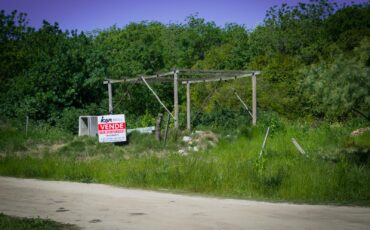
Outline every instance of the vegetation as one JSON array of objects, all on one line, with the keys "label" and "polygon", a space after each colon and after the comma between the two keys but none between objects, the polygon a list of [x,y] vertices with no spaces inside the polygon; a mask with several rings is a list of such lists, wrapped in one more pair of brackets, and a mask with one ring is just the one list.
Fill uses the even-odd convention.
[{"label": "vegetation", "polygon": [[4,230],[10,230],[14,229],[23,230],[31,229],[42,230],[54,230],[59,229],[63,230],[72,229],[70,230],[79,229],[76,226],[68,224],[62,224],[54,221],[42,219],[40,218],[25,218],[13,217],[5,215],[1,213],[0,214],[0,228]]},{"label": "vegetation", "polygon": [[[45,22],[40,29],[27,27],[26,14],[0,11],[0,113],[4,122],[0,124],[0,175],[107,183],[125,186],[199,193],[233,197],[304,202],[369,204],[370,174],[370,142],[369,131],[355,137],[349,136],[353,130],[369,126],[370,106],[370,3],[340,6],[325,0],[313,0],[308,3],[300,3],[295,6],[282,5],[268,9],[264,23],[250,31],[241,25],[231,24],[220,27],[195,15],[190,16],[181,24],[164,24],[156,22],[131,23],[122,28],[113,27],[94,32],[61,31],[58,25]],[[131,134],[129,145],[121,146],[97,143],[96,139],[75,137],[78,116],[105,114],[108,108],[106,90],[102,83],[105,78],[120,78],[171,70],[172,68],[215,69],[257,69],[263,72],[258,78],[258,127],[251,128],[249,117],[233,95],[234,88],[243,99],[250,97],[250,80],[238,80],[232,83],[200,84],[192,88],[192,115],[194,128],[212,130],[220,135],[220,143],[214,148],[184,156],[178,153],[181,133],[172,130],[167,147],[150,136]],[[142,84],[114,85],[115,113],[126,113],[129,127],[152,125],[158,112],[165,112]],[[153,87],[171,110],[173,94],[171,85],[153,83]],[[185,116],[185,89],[180,86],[180,118]],[[267,146],[261,158],[259,152],[267,127],[271,128]],[[291,143],[291,138],[296,138],[308,154],[302,156]],[[30,117],[31,124],[27,137],[23,126],[26,115]],[[205,106],[204,99],[212,92],[214,92]]]},{"label": "vegetation", "polygon": [[[28,28],[26,14],[14,12],[7,14],[3,11],[0,12],[0,75],[2,83],[0,87],[0,109],[2,116],[24,119],[26,115],[36,122],[40,121],[65,128],[73,132],[77,131],[76,118],[82,114],[104,114],[107,109],[106,88],[102,83],[105,78],[118,78],[135,76],[139,74],[152,74],[174,68],[235,69],[259,69],[263,73],[258,80],[259,108],[266,110],[272,110],[285,117],[292,119],[303,117],[327,118],[333,121],[359,116],[369,117],[369,76],[370,4],[340,6],[325,0],[314,0],[308,3],[300,3],[295,6],[282,5],[273,7],[267,11],[265,21],[253,30],[247,30],[243,25],[231,24],[220,27],[213,22],[208,22],[196,15],[189,16],[183,24],[163,24],[156,22],[131,23],[122,28],[113,27],[92,32],[62,31],[57,23],[51,24],[45,21],[40,29]],[[139,84],[115,86],[114,96],[115,112],[128,114],[132,126],[140,125],[143,119],[152,118],[163,110],[143,85]],[[249,98],[250,93],[244,89],[251,83],[240,80],[234,83],[218,85],[218,90],[200,116],[212,117],[212,113],[217,113],[217,117],[238,112],[240,107],[233,96],[224,97],[234,87],[243,98]],[[215,87],[210,84],[194,86],[192,104],[194,108],[199,108],[206,96]],[[153,86],[165,103],[172,109],[172,88],[170,84],[154,84]],[[180,86],[180,103],[185,104],[184,88]],[[221,115],[217,109],[221,107],[225,110]],[[185,112],[183,107],[181,113]]]},{"label": "vegetation", "polygon": [[[175,145],[175,140],[170,140],[169,147],[164,147],[162,142],[155,141],[154,136],[148,135],[132,134],[129,145],[123,147],[115,145],[98,143],[95,138],[84,137],[74,138],[52,142],[40,147],[34,144],[37,140],[35,133],[23,143],[21,135],[10,137],[24,144],[24,148],[16,151],[9,145],[10,151],[5,151],[0,159],[0,175],[76,181],[88,183],[104,183],[130,187],[138,187],[150,189],[163,189],[180,192],[198,193],[229,197],[302,202],[354,204],[369,205],[370,171],[370,151],[369,132],[356,137],[350,137],[348,133],[357,126],[359,121],[329,124],[289,123],[276,119],[272,127],[265,151],[259,159],[259,154],[266,129],[263,125],[251,129],[248,125],[242,129],[239,135],[222,134],[221,142],[215,147],[203,152],[190,152],[188,156],[176,153],[179,147]],[[301,155],[290,141],[293,136],[306,151],[306,155]],[[11,131],[2,131],[4,135]],[[40,134],[46,131],[38,130]]]}]

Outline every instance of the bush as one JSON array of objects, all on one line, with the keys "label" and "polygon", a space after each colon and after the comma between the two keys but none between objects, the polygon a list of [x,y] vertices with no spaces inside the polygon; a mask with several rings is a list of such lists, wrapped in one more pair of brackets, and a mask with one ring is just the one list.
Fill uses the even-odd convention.
[{"label": "bush", "polygon": [[211,112],[207,113],[201,113],[196,116],[193,115],[193,119],[192,122],[193,126],[208,126],[214,128],[221,128],[225,130],[228,129],[228,130],[233,129],[238,129],[245,124],[251,124],[251,119],[248,113],[243,110],[234,110],[220,106],[215,106]]},{"label": "bush", "polygon": [[60,118],[57,121],[56,126],[59,128],[61,128],[70,132],[74,134],[77,134],[78,132],[79,124],[78,118],[79,120],[79,116],[86,115],[88,115],[85,110],[81,109],[78,109],[71,107],[72,108],[68,108],[64,109],[62,113]]},{"label": "bush", "polygon": [[258,120],[257,124],[262,130],[260,131],[265,132],[266,132],[267,128],[270,127],[270,134],[272,135],[277,132],[279,131],[283,131],[285,130],[285,126],[283,122],[280,118],[278,114],[274,112],[270,111],[266,112],[263,111],[263,112],[258,113],[257,120]]}]

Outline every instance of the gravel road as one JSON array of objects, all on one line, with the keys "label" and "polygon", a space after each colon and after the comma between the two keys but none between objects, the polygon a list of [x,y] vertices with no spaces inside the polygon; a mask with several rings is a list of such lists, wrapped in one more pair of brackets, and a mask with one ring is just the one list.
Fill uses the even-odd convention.
[{"label": "gravel road", "polygon": [[87,229],[216,229],[345,229],[370,229],[370,207],[352,207],[313,205],[298,205],[283,203],[274,203],[240,200],[199,197],[121,188],[97,184],[88,184],[68,182],[46,181],[31,179],[21,179],[6,177],[0,177],[0,212],[5,214],[26,217],[35,217],[48,218],[61,222],[74,224]]}]

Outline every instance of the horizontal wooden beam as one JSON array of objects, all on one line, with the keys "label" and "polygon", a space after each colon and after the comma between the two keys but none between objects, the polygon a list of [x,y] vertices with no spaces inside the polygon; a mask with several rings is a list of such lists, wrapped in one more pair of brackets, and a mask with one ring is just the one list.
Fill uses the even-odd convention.
[{"label": "horizontal wooden beam", "polygon": [[[102,83],[104,84],[113,83],[111,84],[118,83],[123,83],[135,81],[141,80],[141,77],[131,77],[133,78],[127,77],[125,77],[121,79],[107,79]],[[172,79],[166,78],[163,77],[174,75],[174,71],[172,71],[170,72],[160,74],[147,76],[143,76],[146,80],[159,79],[157,80],[166,81],[171,81],[172,83]]]},{"label": "horizontal wooden beam", "polygon": [[227,77],[239,75],[250,74],[248,73],[192,73],[188,72],[190,73],[181,73],[179,77],[180,78],[182,79],[192,77],[194,78],[199,77],[209,77],[207,78],[215,77],[213,78],[222,77]]},{"label": "horizontal wooden beam", "polygon": [[195,74],[193,75],[202,74],[246,74],[255,72],[259,72],[258,71],[250,70],[204,70],[186,69],[178,69],[180,75],[188,74],[186,75]]},{"label": "horizontal wooden beam", "polygon": [[[258,75],[260,74],[260,71],[249,71],[227,70],[200,70],[182,69],[178,69],[173,71],[165,73],[154,75],[147,76],[143,76],[145,80],[152,80],[168,82],[172,82],[174,80],[171,78],[167,78],[167,76],[173,76],[176,71],[180,76],[209,76],[206,78],[190,78],[186,79],[180,78],[182,80],[182,84],[186,84],[186,82],[195,83],[205,82],[220,81],[225,81],[230,80],[247,77],[251,77],[253,74]],[[126,77],[121,79],[107,79],[102,83],[106,84],[111,83],[111,84],[118,83],[141,82],[141,77]]]},{"label": "horizontal wooden beam", "polygon": [[251,77],[254,75],[257,75],[261,73],[259,72],[254,72],[256,73],[252,73],[235,76],[229,76],[215,77],[211,78],[197,79],[192,79],[184,80],[183,79],[182,84],[184,84],[191,83],[189,84],[198,83],[208,82],[223,81],[234,80],[242,78]]},{"label": "horizontal wooden beam", "polygon": [[[110,81],[112,84],[117,83],[136,83],[141,84],[143,83],[140,77],[138,78],[120,79],[121,80],[108,79],[103,82],[104,84],[108,84]],[[147,81],[170,82],[174,81],[172,79],[164,78],[145,78]]]}]

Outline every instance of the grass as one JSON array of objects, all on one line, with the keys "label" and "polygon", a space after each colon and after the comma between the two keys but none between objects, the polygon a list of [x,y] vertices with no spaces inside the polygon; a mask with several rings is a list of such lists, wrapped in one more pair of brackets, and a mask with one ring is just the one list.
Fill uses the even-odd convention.
[{"label": "grass", "polygon": [[35,218],[26,218],[14,217],[6,215],[0,213],[0,229],[5,230],[15,230],[13,229],[22,230],[34,229],[41,230],[70,230],[79,229],[77,226],[68,224],[64,224],[53,221],[47,219]]},{"label": "grass", "polygon": [[[47,148],[37,155],[27,143],[36,141],[27,139],[23,142],[26,150],[17,150],[20,154],[15,154],[7,149],[0,159],[0,175],[49,179],[78,181],[88,183],[92,182],[147,189],[165,189],[173,191],[248,199],[313,203],[370,205],[370,139],[368,133],[358,137],[349,137],[350,132],[358,126],[356,123],[336,124],[323,123],[317,126],[303,123],[286,123],[282,126],[272,129],[264,152],[261,158],[257,157],[264,137],[265,127],[246,128],[237,136],[224,137],[216,147],[204,152],[192,153],[186,156],[177,154],[178,145],[174,138],[165,149],[162,143],[156,142],[153,136],[132,134],[129,145],[121,146],[109,144],[100,144],[93,138],[75,138],[49,141],[48,147],[63,141],[63,146],[52,151]],[[290,142],[293,136],[308,154],[303,157]],[[9,131],[3,128],[0,135],[5,136]]]}]

